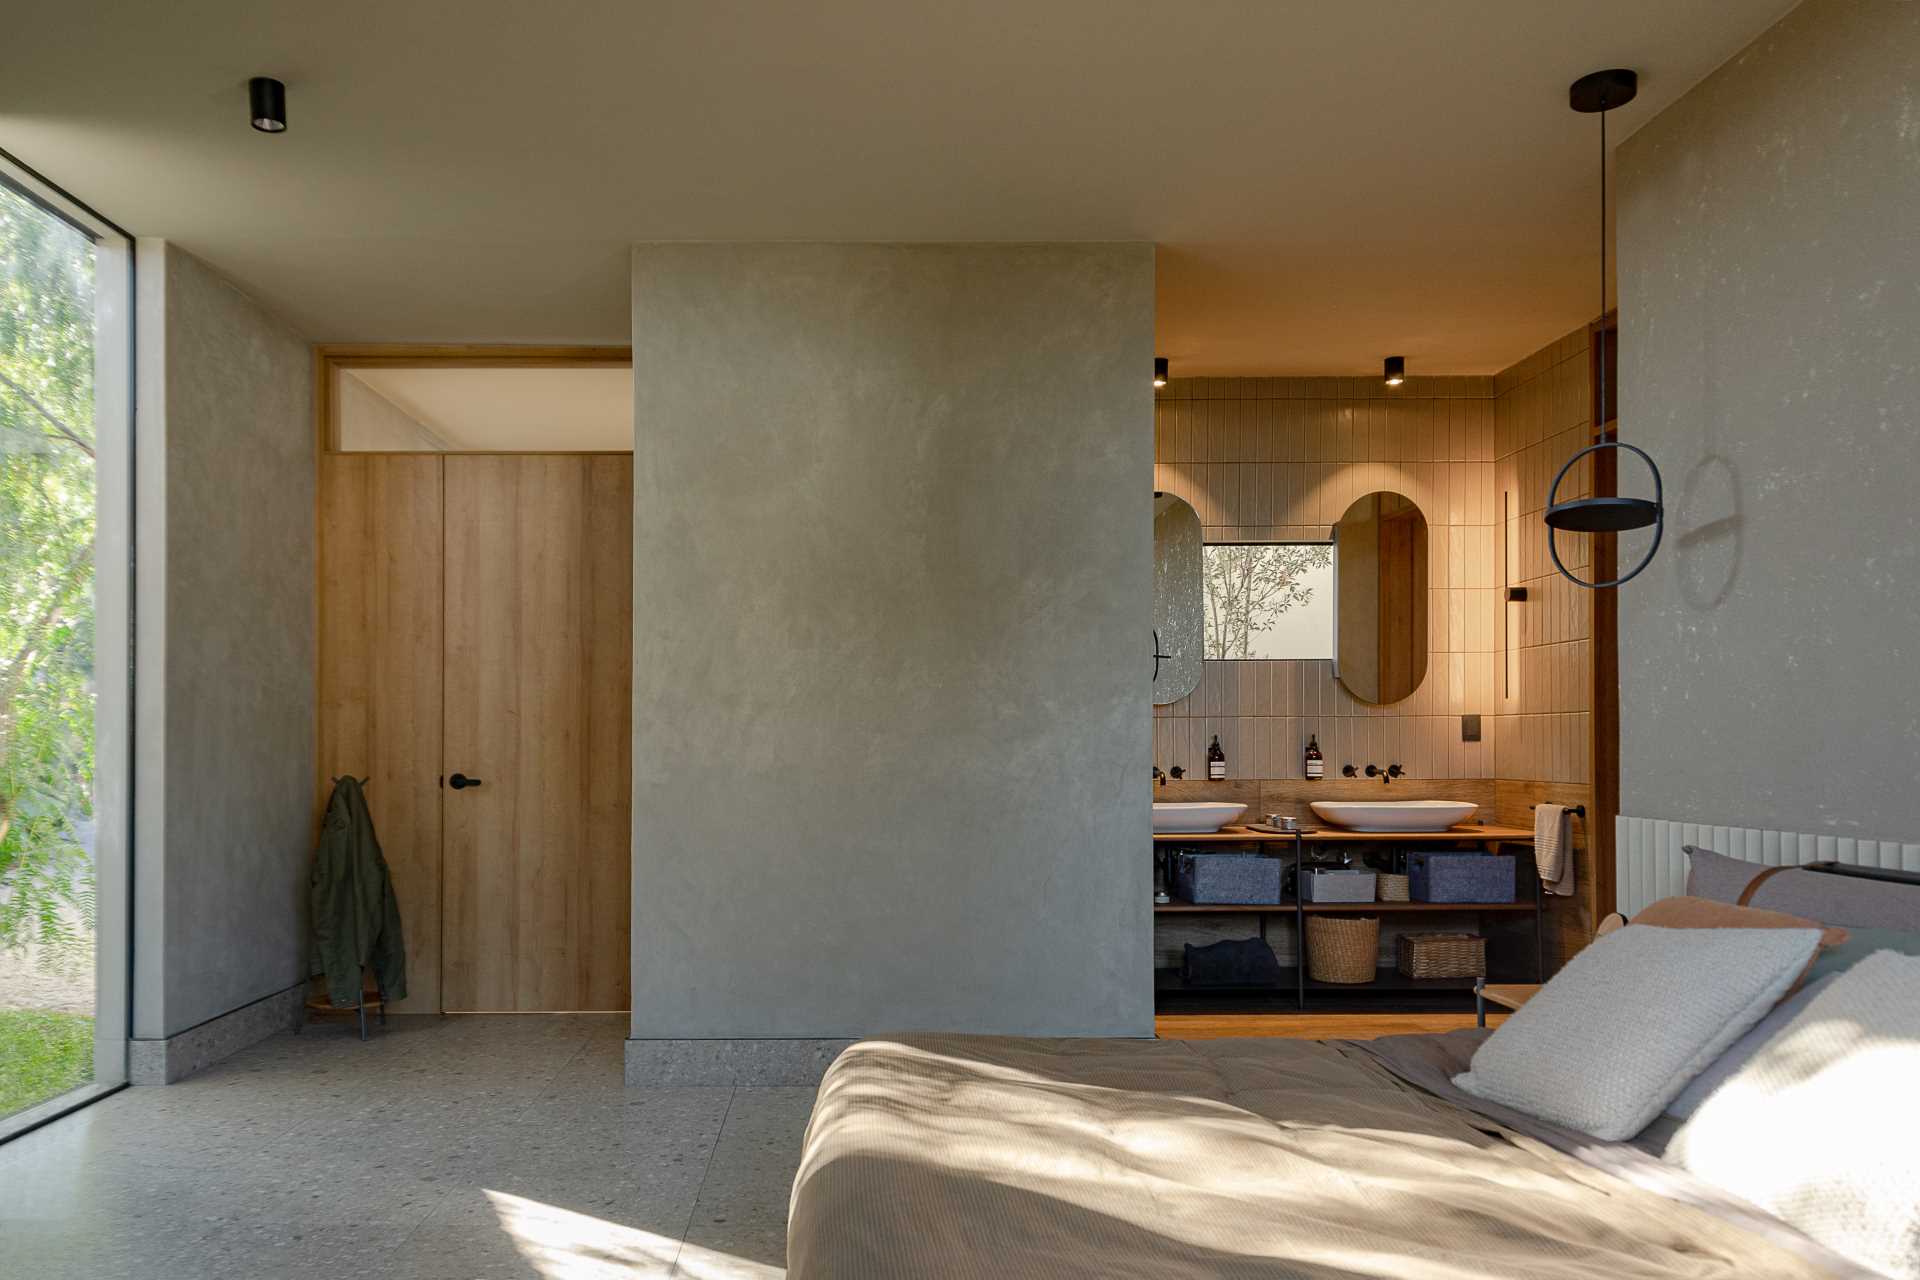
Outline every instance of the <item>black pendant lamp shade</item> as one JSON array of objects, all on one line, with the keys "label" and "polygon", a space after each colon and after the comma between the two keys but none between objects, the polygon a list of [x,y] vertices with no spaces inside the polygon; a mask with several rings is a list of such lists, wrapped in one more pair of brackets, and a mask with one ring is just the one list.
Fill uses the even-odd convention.
[{"label": "black pendant lamp shade", "polygon": [[[1658,550],[1664,530],[1663,483],[1658,467],[1644,450],[1616,439],[1604,439],[1575,453],[1559,470],[1550,489],[1544,519],[1549,529],[1548,547],[1554,566],[1566,579],[1588,589],[1616,588],[1644,571]],[[1615,533],[1649,527],[1655,529],[1650,547],[1631,571],[1605,582],[1588,582],[1568,571],[1558,554],[1556,532]],[[1608,449],[1630,451],[1646,463],[1653,480],[1654,496],[1651,500],[1616,496],[1599,496],[1558,501],[1558,490],[1567,473],[1585,456]],[[1606,313],[1606,112],[1631,101],[1637,93],[1637,73],[1627,69],[1609,69],[1582,76],[1569,87],[1569,105],[1575,112],[1601,115],[1601,315]],[[1598,422],[1609,421],[1606,410],[1608,360],[1594,360],[1599,385]],[[1594,341],[1603,344],[1610,340],[1606,328],[1595,328]]]},{"label": "black pendant lamp shade", "polygon": [[1153,363],[1153,387],[1158,388],[1164,387],[1167,383],[1169,375],[1169,361],[1167,357],[1156,356]]},{"label": "black pendant lamp shade", "polygon": [[249,82],[250,118],[253,129],[268,133],[280,133],[287,129],[287,121],[284,84],[278,80],[265,77],[253,77]]},{"label": "black pendant lamp shade", "polygon": [[1399,386],[1404,382],[1405,374],[1405,356],[1394,355],[1386,357],[1384,363],[1384,383],[1388,386]]}]

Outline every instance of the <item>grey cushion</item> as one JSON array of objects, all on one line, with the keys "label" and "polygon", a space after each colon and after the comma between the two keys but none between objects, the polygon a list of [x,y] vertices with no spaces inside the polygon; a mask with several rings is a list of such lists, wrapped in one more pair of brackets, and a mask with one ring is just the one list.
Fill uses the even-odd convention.
[{"label": "grey cushion", "polygon": [[[1694,1078],[1773,1007],[1802,973],[1821,937],[1814,929],[1733,929],[1687,930],[1629,925],[1597,940],[1581,952],[1477,1049],[1469,1070],[1453,1079],[1463,1091],[1606,1140],[1625,1140],[1642,1130]],[[1647,993],[1660,993],[1650,1006]]]},{"label": "grey cushion", "polygon": [[1849,928],[1847,942],[1821,950],[1809,971],[1806,981],[1810,984],[1824,977],[1845,972],[1869,956],[1883,950],[1909,956],[1920,956],[1920,932],[1870,928]]},{"label": "grey cushion", "polygon": [[[1794,914],[1832,926],[1920,931],[1920,886],[1801,870],[1788,870],[1768,878],[1747,905]],[[1689,857],[1688,895],[1737,904],[1744,889],[1769,867],[1691,845],[1682,847]]]},{"label": "grey cushion", "polygon": [[1792,1020],[1817,994],[1838,977],[1836,972],[1808,984],[1776,1006],[1690,1082],[1666,1108],[1666,1114],[1683,1120],[1691,1117],[1711,1093],[1737,1072],[1776,1034]]}]

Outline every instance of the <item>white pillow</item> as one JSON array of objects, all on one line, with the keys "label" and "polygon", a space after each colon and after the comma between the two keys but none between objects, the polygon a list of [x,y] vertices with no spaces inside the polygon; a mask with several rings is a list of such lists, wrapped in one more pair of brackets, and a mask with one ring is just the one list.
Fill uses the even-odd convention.
[{"label": "white pillow", "polygon": [[1843,973],[1736,1073],[1711,1094],[1673,1138],[1665,1157],[1721,1188],[1760,1206],[1854,1262],[1902,1280],[1920,1280],[1920,1113],[1912,1094],[1920,1075],[1920,959],[1883,950]]},{"label": "white pillow", "polygon": [[1806,967],[1821,937],[1816,929],[1675,929],[1629,925],[1593,942],[1483,1043],[1455,1084],[1468,1093],[1607,1140],[1624,1140],[1641,1131],[1699,1073],[1775,1005]]}]

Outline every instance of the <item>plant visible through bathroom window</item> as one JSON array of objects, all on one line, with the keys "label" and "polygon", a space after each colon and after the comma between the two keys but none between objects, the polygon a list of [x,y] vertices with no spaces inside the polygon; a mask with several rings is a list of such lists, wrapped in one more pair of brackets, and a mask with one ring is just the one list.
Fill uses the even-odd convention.
[{"label": "plant visible through bathroom window", "polygon": [[1205,547],[1206,628],[1204,657],[1211,659],[1266,659],[1327,658],[1333,655],[1334,605],[1332,544],[1275,544],[1212,544]]}]

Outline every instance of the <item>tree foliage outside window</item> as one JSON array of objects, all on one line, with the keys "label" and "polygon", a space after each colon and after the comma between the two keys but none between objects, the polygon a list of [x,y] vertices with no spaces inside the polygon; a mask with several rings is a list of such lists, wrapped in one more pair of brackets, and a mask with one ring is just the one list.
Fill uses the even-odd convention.
[{"label": "tree foliage outside window", "polygon": [[1267,656],[1259,652],[1259,637],[1279,627],[1283,614],[1311,608],[1331,608],[1330,592],[1310,581],[1333,565],[1331,544],[1216,544],[1205,547],[1206,628],[1204,657],[1211,659],[1239,659]]},{"label": "tree foliage outside window", "polygon": [[44,962],[77,965],[91,957],[96,885],[90,850],[93,809],[94,715],[93,555],[95,527],[93,246],[87,237],[0,185],[0,950],[37,946]]}]

